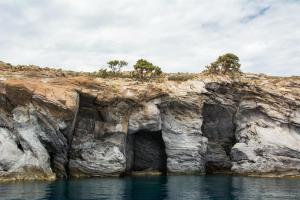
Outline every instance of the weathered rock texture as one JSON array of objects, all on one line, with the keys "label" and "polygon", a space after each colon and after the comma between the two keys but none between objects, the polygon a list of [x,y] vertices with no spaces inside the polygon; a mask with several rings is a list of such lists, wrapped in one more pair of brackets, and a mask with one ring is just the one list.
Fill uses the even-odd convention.
[{"label": "weathered rock texture", "polygon": [[193,80],[182,82],[165,81],[159,82],[138,82],[127,79],[104,79],[84,77],[55,78],[35,77],[10,75],[0,77],[0,180],[35,179],[49,179],[88,176],[119,176],[137,171],[159,171],[164,173],[195,174],[224,172],[246,175],[277,176],[298,176],[300,172],[300,77],[281,78],[252,75],[244,75],[238,80],[232,80],[221,77],[212,77],[200,75]]}]

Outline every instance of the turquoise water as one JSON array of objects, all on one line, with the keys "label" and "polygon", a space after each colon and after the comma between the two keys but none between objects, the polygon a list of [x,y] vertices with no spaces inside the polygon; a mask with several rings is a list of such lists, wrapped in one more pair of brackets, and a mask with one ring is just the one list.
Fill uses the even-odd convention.
[{"label": "turquoise water", "polygon": [[138,177],[91,179],[75,179],[67,181],[41,182],[4,183],[0,184],[0,199],[7,200],[100,200],[104,199],[123,200],[160,200],[164,199],[169,200],[188,200],[211,199],[215,200],[220,199],[224,200],[237,199],[245,200],[250,199],[274,200],[275,199],[300,199],[300,180],[294,179],[253,178],[249,177],[213,176],[171,176],[167,177]]}]

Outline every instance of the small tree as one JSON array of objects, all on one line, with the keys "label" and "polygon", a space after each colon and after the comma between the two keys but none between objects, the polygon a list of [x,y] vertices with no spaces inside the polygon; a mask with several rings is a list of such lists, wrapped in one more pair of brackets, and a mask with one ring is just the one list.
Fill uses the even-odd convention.
[{"label": "small tree", "polygon": [[236,55],[231,53],[228,53],[221,56],[214,62],[210,64],[210,65],[206,67],[208,72],[214,74],[227,74],[231,75],[242,72],[240,70],[239,58]]},{"label": "small tree", "polygon": [[144,59],[139,59],[134,66],[134,76],[140,79],[149,79],[160,76],[162,73],[161,67],[155,66],[151,63]]},{"label": "small tree", "polygon": [[122,60],[112,60],[107,63],[108,65],[108,67],[114,74],[119,73],[120,73],[123,67],[129,64],[126,61]]}]

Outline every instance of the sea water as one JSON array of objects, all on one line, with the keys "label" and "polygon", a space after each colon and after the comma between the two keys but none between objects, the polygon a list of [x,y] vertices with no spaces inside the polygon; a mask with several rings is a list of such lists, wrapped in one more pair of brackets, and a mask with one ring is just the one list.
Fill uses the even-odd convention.
[{"label": "sea water", "polygon": [[67,180],[60,180],[52,182],[37,181],[31,182],[0,183],[0,199],[7,200],[100,200],[104,199],[123,200],[196,200],[204,199],[223,200],[237,199],[242,200],[254,199],[271,200],[278,199],[282,200],[289,199],[300,199],[300,179],[270,178],[238,177],[234,176],[212,175],[207,176],[176,176],[138,177],[110,178],[75,179]]}]

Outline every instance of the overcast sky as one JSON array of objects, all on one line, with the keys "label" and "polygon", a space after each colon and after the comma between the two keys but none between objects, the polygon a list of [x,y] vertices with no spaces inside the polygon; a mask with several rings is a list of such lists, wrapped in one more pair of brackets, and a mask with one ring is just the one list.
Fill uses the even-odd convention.
[{"label": "overcast sky", "polygon": [[300,75],[300,0],[294,0],[43,0],[0,0],[0,60],[14,64],[35,64],[43,66],[53,66],[82,71],[92,71],[98,69],[111,59],[126,59],[131,67],[137,59],[144,58],[162,67],[163,71],[172,72],[184,71],[189,72],[199,72],[208,64],[213,61],[221,54],[229,52],[237,54],[240,58],[243,71],[279,75]]}]

